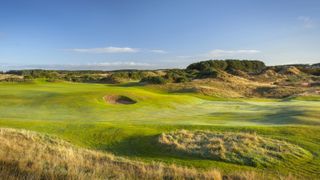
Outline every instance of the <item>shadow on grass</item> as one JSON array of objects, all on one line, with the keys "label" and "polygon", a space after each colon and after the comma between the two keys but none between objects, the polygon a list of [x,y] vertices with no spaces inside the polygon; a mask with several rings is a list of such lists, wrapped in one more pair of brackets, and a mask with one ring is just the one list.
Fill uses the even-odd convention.
[{"label": "shadow on grass", "polygon": [[134,87],[143,86],[143,84],[139,82],[127,82],[129,83],[116,84],[113,86],[122,87]]},{"label": "shadow on grass", "polygon": [[262,164],[258,164],[250,158],[243,157],[243,162],[230,162],[226,160],[218,158],[214,158],[202,157],[201,155],[193,154],[188,153],[177,150],[173,150],[172,148],[162,145],[158,143],[157,139],[159,135],[154,135],[150,136],[136,136],[125,139],[122,141],[108,147],[104,147],[102,150],[111,152],[116,155],[137,158],[146,158],[150,160],[161,160],[159,161],[170,163],[178,161],[200,161],[206,163],[210,162],[211,163],[220,163],[225,165],[234,166],[259,167],[267,168],[267,166]]},{"label": "shadow on grass", "polygon": [[218,120],[237,121],[244,121],[249,122],[253,120],[254,119],[256,119],[261,116],[260,114],[251,112],[216,112],[208,114]]},{"label": "shadow on grass", "polygon": [[320,123],[320,122],[316,122],[312,121],[304,120],[298,117],[306,116],[308,116],[307,115],[304,110],[295,109],[291,107],[282,107],[284,108],[280,108],[274,113],[265,115],[263,118],[256,120],[253,121],[255,122],[264,124],[281,125],[287,125],[285,124],[292,125],[296,124],[300,125],[304,124],[305,125],[319,125]]},{"label": "shadow on grass", "polygon": [[157,139],[159,135],[152,135],[150,136],[135,136],[125,139],[120,142],[110,145],[106,147],[101,147],[102,150],[105,150],[121,156],[126,156],[144,158],[164,159],[177,158],[187,160],[199,160],[204,158],[192,156],[187,156],[183,154],[175,153],[173,153],[169,151],[164,147],[162,147],[159,143],[158,145]]}]

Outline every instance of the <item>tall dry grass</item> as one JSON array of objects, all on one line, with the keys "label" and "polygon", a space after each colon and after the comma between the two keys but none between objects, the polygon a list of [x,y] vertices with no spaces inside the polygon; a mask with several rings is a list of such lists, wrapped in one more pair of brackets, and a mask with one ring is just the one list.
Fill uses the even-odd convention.
[{"label": "tall dry grass", "polygon": [[219,170],[215,169],[204,171],[198,169],[181,167],[173,164],[169,165],[154,162],[152,163],[146,163],[130,160],[112,155],[112,154],[85,149],[74,146],[67,142],[45,135],[29,131],[4,128],[0,128],[0,179],[11,180],[19,179],[34,180],[46,179],[53,180],[60,179],[64,180],[113,179],[151,179],[155,180],[166,179],[182,179],[195,180],[199,179],[222,180],[230,180],[234,179],[239,180],[270,179],[274,179],[267,175],[263,175],[252,172],[239,172],[231,174],[222,174]]},{"label": "tall dry grass", "polygon": [[254,133],[233,133],[229,132],[221,133],[216,133],[208,131],[191,131],[181,130],[176,132],[164,133],[160,135],[158,140],[160,144],[172,151],[198,156],[209,159],[218,160],[232,163],[251,166],[255,167],[259,166],[266,167],[278,164],[290,162],[291,159],[307,160],[313,157],[311,153],[296,145],[288,143],[284,141],[262,137]]},{"label": "tall dry grass", "polygon": [[0,129],[0,175],[1,179],[87,179],[173,179],[215,179],[219,180],[223,178],[220,172],[216,170],[212,170],[203,172],[195,169],[179,167],[175,165],[166,165],[158,163],[152,163],[148,164],[117,157],[111,154],[88,150],[76,147],[64,141],[44,135],[24,130],[4,129]]}]

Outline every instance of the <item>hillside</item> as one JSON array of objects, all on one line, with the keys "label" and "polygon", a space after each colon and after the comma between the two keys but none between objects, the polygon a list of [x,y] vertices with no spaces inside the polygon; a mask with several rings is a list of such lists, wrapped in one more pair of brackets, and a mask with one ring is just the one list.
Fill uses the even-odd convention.
[{"label": "hillside", "polygon": [[101,71],[69,71],[37,70],[8,71],[6,74],[1,75],[0,81],[8,81],[29,82],[39,78],[45,79],[50,82],[61,81],[81,82],[88,83],[119,84],[125,84],[127,83],[131,85],[144,86],[168,92],[179,93],[186,93],[190,92],[213,97],[253,97],[276,98],[284,98],[294,96],[307,95],[316,96],[320,95],[320,76],[318,76],[320,69],[316,65],[298,65],[266,66],[262,61],[254,60],[209,60],[191,64],[185,69],[144,70],[135,70]]}]

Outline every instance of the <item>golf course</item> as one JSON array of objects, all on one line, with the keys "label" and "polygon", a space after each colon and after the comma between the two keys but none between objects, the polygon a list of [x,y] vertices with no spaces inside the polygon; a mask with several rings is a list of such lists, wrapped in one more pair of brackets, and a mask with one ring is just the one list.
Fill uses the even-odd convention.
[{"label": "golf course", "polygon": [[[31,82],[0,82],[0,128],[10,128],[30,130],[66,141],[77,147],[96,151],[109,153],[132,160],[147,163],[160,162],[164,164],[174,164],[178,166],[194,168],[202,170],[217,169],[225,174],[245,171],[250,171],[262,174],[271,174],[315,179],[320,176],[320,96],[306,96],[277,99],[255,98],[223,98],[203,96],[195,93],[171,93],[132,83],[112,84],[78,83],[61,81],[53,82],[48,82],[42,79],[38,79]],[[226,147],[226,157],[208,156],[201,151],[191,152],[195,147],[189,142],[179,141],[180,133],[185,136],[185,132],[195,132],[206,133],[200,137],[213,136],[209,133],[222,134],[229,134],[218,141],[225,141],[225,146],[231,143],[230,138],[246,137],[243,142],[248,139],[248,145],[239,149],[241,156],[227,152],[231,149]],[[268,144],[275,147],[285,149],[283,155],[262,150]],[[168,142],[168,136],[173,141],[166,144],[159,140],[164,134]],[[180,149],[171,148],[174,143],[179,142]],[[190,150],[180,147],[184,143],[191,147]],[[257,152],[251,152],[251,146],[256,148]]]},{"label": "golf course", "polygon": [[320,180],[320,0],[267,0],[263,1],[245,0],[204,0],[198,1],[174,0],[67,0],[42,1],[38,0],[0,0],[0,180]]}]

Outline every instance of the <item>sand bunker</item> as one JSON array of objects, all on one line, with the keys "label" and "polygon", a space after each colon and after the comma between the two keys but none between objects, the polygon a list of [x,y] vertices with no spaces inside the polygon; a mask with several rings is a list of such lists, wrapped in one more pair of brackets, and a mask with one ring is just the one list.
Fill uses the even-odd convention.
[{"label": "sand bunker", "polygon": [[108,96],[104,96],[104,100],[108,103],[113,104],[127,104],[125,105],[131,104],[135,104],[136,102],[136,101],[126,96],[118,95],[106,95]]}]

